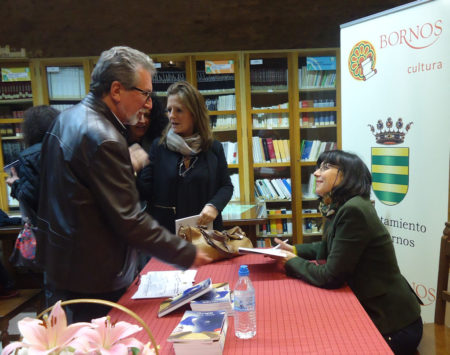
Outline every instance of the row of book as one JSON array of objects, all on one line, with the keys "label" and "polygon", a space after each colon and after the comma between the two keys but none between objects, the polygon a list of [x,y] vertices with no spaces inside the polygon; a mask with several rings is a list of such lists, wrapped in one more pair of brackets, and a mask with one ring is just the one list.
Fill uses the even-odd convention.
[{"label": "row of book", "polygon": [[47,67],[48,92],[50,100],[55,99],[68,99],[79,98],[84,98],[86,91],[83,67]]},{"label": "row of book", "polygon": [[210,120],[211,126],[213,130],[236,130],[237,124],[237,120],[236,115],[218,115],[216,116],[210,116]]},{"label": "row of book", "polygon": [[3,157],[4,165],[6,165],[18,159],[20,152],[25,149],[24,141],[20,140],[9,140],[5,141],[5,139],[2,143]]},{"label": "row of book", "polygon": [[283,68],[279,69],[271,68],[273,69],[256,69],[252,68],[250,71],[250,78],[251,86],[252,90],[271,90],[275,89],[286,90],[288,83],[288,70]]},{"label": "row of book", "polygon": [[253,117],[252,124],[253,129],[261,129],[284,128],[289,128],[289,118],[288,113],[271,113],[267,114],[254,114]]},{"label": "row of book", "polygon": [[299,103],[299,107],[302,108],[307,108],[312,107],[316,108],[329,107],[335,107],[335,100],[333,99],[322,99],[318,100],[301,100]]},{"label": "row of book", "polygon": [[280,103],[280,104],[269,106],[252,107],[253,109],[258,110],[269,110],[284,109],[288,109],[288,103]]},{"label": "row of book", "polygon": [[[259,236],[273,236],[292,235],[293,231],[292,218],[270,218],[267,223],[263,224],[259,226]],[[276,210],[268,210],[269,216],[274,216],[286,214],[292,214],[292,210],[287,210],[284,208]]]},{"label": "row of book", "polygon": [[209,111],[214,111],[235,110],[236,108],[236,99],[234,94],[229,94],[231,95],[226,95],[210,96],[205,99],[205,103]]},{"label": "row of book", "polygon": [[316,161],[320,154],[325,151],[338,149],[336,142],[323,142],[319,140],[302,140],[301,147],[301,161]]},{"label": "row of book", "polygon": [[0,100],[9,100],[28,99],[32,98],[32,90],[30,81],[18,81],[14,82],[0,82]]},{"label": "row of book", "polygon": [[197,71],[197,76],[198,90],[218,90],[235,89],[235,79],[234,74],[208,74],[204,71]]},{"label": "row of book", "polygon": [[280,139],[264,138],[255,136],[252,137],[253,157],[254,163],[271,163],[269,162],[276,163],[289,162],[290,160],[289,139]]},{"label": "row of book", "polygon": [[321,71],[313,70],[308,70],[306,66],[298,69],[298,75],[299,87],[300,89],[317,88],[335,88],[336,75],[336,71],[329,71],[319,70]]},{"label": "row of book", "polygon": [[233,194],[231,198],[231,201],[239,201],[240,199],[240,193],[239,174],[237,173],[235,173],[230,175],[230,178],[234,188],[233,190]]},{"label": "row of book", "polygon": [[322,113],[302,113],[300,119],[300,127],[304,128],[322,126],[329,126],[336,125],[336,113],[334,112],[326,112]]},{"label": "row of book", "polygon": [[256,179],[254,184],[255,188],[255,196],[264,200],[290,200],[292,196],[291,179],[289,178],[278,178],[270,179],[264,178],[266,179]]},{"label": "row of book", "polygon": [[17,136],[22,134],[22,128],[20,124],[0,124],[0,135],[3,137],[12,137]]},{"label": "row of book", "polygon": [[[316,178],[314,174],[310,174],[309,179],[307,184],[302,184],[302,198],[305,199],[317,199],[316,190]],[[308,212],[311,213],[317,213],[315,212]]]},{"label": "row of book", "polygon": [[237,142],[225,141],[221,143],[224,151],[227,164],[238,164],[238,146]]}]

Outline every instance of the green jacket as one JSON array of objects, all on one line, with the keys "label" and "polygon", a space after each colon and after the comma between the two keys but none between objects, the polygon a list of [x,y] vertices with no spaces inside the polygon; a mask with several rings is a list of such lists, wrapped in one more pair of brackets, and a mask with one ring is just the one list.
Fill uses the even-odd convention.
[{"label": "green jacket", "polygon": [[[419,300],[406,280],[401,274],[398,266],[392,241],[388,232],[378,217],[374,208],[369,200],[358,196],[350,199],[337,210],[334,214],[327,218],[323,241],[310,244],[302,244],[296,245],[298,257],[289,260],[285,265],[287,274],[322,288],[339,288],[347,282],[374,323],[382,334],[388,334],[399,330],[410,324],[419,318],[420,314]],[[315,264],[307,260],[326,260],[325,264]]]}]

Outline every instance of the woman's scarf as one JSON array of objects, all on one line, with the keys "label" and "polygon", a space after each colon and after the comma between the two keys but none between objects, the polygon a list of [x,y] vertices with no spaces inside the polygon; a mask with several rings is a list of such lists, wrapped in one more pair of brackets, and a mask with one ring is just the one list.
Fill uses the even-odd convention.
[{"label": "woman's scarf", "polygon": [[322,198],[319,205],[319,209],[321,213],[324,217],[329,217],[336,213],[337,207],[337,206],[332,200],[331,193],[326,193]]},{"label": "woman's scarf", "polygon": [[187,137],[183,137],[173,132],[172,127],[167,134],[166,144],[168,148],[172,151],[181,153],[184,156],[194,156],[198,154],[201,150],[200,146],[201,146],[202,141],[201,137],[197,132],[191,136]]}]

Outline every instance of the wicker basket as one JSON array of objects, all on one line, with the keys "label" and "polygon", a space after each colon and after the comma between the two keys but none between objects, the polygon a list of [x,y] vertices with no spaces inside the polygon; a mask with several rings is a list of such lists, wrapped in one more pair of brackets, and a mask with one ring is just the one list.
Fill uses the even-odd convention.
[{"label": "wicker basket", "polygon": [[[144,329],[147,333],[155,351],[155,354],[158,355],[159,353],[156,341],[153,336],[149,328],[143,319],[134,312],[127,308],[119,304],[110,301],[98,299],[71,299],[73,300],[62,301],[61,306],[73,304],[86,303],[99,304],[107,306],[118,309],[130,316],[134,318]],[[39,314],[36,318],[41,318],[52,310],[54,306],[51,306]]]}]

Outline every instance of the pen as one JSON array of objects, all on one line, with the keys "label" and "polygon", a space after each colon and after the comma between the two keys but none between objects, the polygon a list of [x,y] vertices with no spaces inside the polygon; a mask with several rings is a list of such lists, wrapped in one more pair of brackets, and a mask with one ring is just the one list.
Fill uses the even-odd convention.
[{"label": "pen", "polygon": [[[279,244],[273,248],[276,249],[280,248],[280,245],[282,244]],[[285,243],[288,242],[288,239],[286,239],[282,241]]]}]

